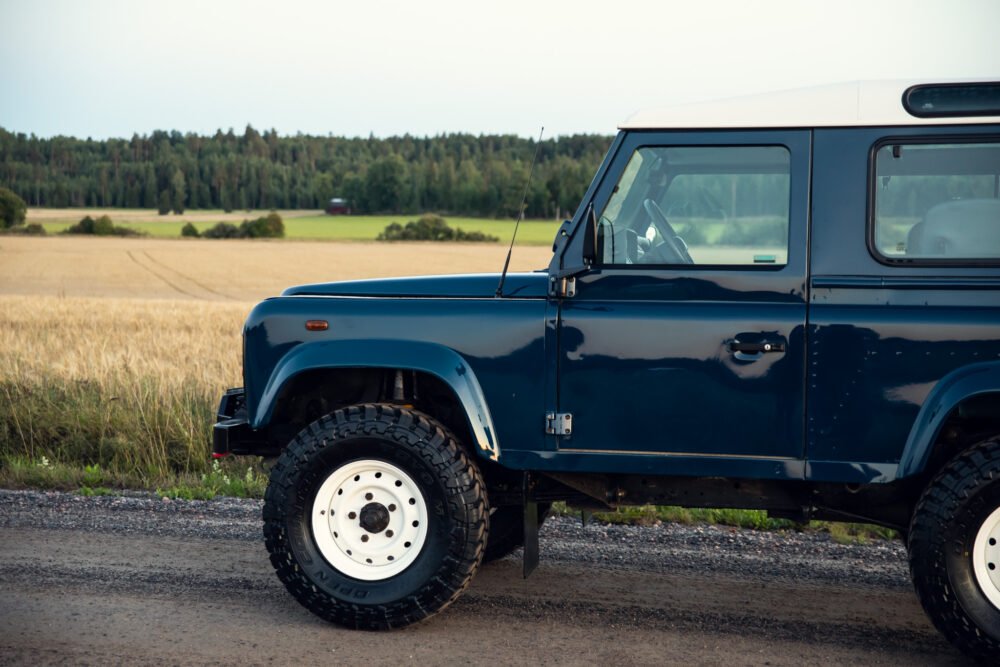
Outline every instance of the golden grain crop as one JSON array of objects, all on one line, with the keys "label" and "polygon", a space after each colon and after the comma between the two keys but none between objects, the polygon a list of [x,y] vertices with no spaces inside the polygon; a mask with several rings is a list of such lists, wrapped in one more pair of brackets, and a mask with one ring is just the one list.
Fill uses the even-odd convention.
[{"label": "golden grain crop", "polygon": [[[146,486],[167,483],[177,475],[206,471],[215,404],[224,388],[241,384],[240,334],[243,320],[255,301],[279,293],[285,286],[317,281],[438,273],[497,271],[506,250],[498,245],[207,241],[145,239],[0,237],[0,462],[43,460],[78,465],[88,464]],[[513,269],[537,268],[547,261],[546,249],[526,248],[515,251]]]},{"label": "golden grain crop", "polygon": [[[496,272],[502,268],[506,248],[499,244],[260,241],[242,240],[224,241],[139,238],[33,237],[0,237],[0,294],[35,294],[65,296],[131,297],[137,299],[191,299],[211,301],[257,301],[276,294],[289,285],[324,281],[412,275]],[[528,246],[515,249],[510,270],[535,270],[546,266],[552,251],[544,247]]]},{"label": "golden grain crop", "polygon": [[36,296],[1,296],[0,301],[0,379],[56,377],[69,381],[90,381],[103,388],[119,386],[126,377],[152,377],[167,386],[193,382],[211,386],[238,381],[241,324],[252,304],[185,301]]},{"label": "golden grain crop", "polygon": [[0,422],[5,428],[0,434],[0,452],[4,457],[98,466],[150,484],[177,474],[201,472],[206,468],[214,403],[224,387],[240,385],[240,329],[250,305],[181,301],[39,296],[1,296],[0,301]]}]

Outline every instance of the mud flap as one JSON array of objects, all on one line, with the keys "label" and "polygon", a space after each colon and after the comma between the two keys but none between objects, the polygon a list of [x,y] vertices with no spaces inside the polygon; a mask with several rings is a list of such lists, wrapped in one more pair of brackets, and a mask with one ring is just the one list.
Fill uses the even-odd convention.
[{"label": "mud flap", "polygon": [[524,515],[523,520],[524,539],[523,552],[523,577],[526,578],[538,567],[539,559],[538,532],[539,527],[538,514],[538,505],[533,496],[532,489],[533,484],[529,473],[525,472],[523,478],[523,484],[522,488]]}]

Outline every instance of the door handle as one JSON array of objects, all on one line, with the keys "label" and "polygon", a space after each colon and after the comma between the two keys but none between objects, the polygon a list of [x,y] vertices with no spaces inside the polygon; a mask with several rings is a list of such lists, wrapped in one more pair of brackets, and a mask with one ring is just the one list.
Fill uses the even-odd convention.
[{"label": "door handle", "polygon": [[729,343],[729,351],[747,354],[758,354],[776,352],[784,352],[785,347],[784,341],[770,341],[748,342],[742,342],[737,339],[735,339]]},{"label": "door handle", "polygon": [[761,359],[766,353],[784,353],[786,346],[786,339],[775,332],[745,332],[736,335],[733,339],[729,340],[727,346],[737,361],[746,362],[751,362]]}]

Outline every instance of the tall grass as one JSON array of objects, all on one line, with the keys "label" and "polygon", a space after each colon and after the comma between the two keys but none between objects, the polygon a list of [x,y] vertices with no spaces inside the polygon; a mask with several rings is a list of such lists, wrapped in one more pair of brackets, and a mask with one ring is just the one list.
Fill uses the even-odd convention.
[{"label": "tall grass", "polygon": [[249,305],[180,301],[0,296],[0,459],[36,461],[44,459],[54,464],[93,465],[119,478],[127,478],[148,487],[171,482],[181,475],[207,472],[214,408],[223,388],[240,384],[240,330]]}]

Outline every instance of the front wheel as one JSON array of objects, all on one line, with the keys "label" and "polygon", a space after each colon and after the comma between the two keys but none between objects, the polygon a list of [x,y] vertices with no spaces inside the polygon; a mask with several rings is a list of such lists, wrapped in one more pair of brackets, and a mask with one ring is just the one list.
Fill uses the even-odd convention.
[{"label": "front wheel", "polygon": [[990,661],[1000,656],[1000,436],[985,441],[964,452],[947,464],[925,490],[915,510],[909,534],[909,548],[911,573],[920,600],[934,624],[956,646],[974,658]]},{"label": "front wheel", "polygon": [[455,439],[441,424],[418,412],[386,405],[363,405],[337,411],[308,426],[288,445],[271,472],[264,505],[264,535],[272,564],[288,590],[304,606],[322,618],[349,627],[374,630],[405,626],[441,611],[465,589],[482,560],[487,538],[488,511],[485,488],[478,469]]}]

